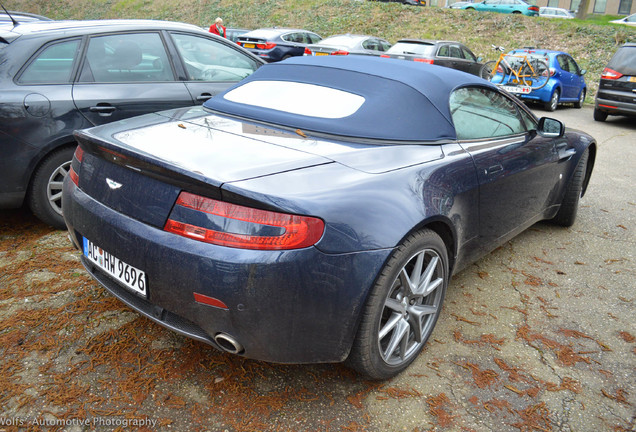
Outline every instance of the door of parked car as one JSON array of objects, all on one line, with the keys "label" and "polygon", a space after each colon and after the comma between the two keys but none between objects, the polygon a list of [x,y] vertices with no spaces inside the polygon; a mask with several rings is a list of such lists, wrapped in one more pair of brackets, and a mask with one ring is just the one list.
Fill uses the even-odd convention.
[{"label": "door of parked car", "polygon": [[437,57],[435,60],[435,64],[456,69],[479,76],[479,72],[482,66],[477,60],[473,53],[468,50],[464,47],[458,44],[445,44],[440,46],[437,53]]},{"label": "door of parked car", "polygon": [[[176,79],[174,70],[159,32],[145,32],[143,33],[128,33],[91,37],[87,46],[86,56],[78,82],[73,87],[73,99],[79,111],[95,126],[113,121],[164,109],[193,105],[195,103],[183,82]],[[161,85],[152,85],[152,83],[161,83]]]},{"label": "door of parked car", "polygon": [[546,202],[555,202],[553,185],[558,183],[559,170],[558,155],[552,139],[528,132],[537,127],[530,114],[519,109],[516,104],[497,91],[481,88],[461,88],[452,93],[450,102],[453,119],[462,147],[471,154],[477,169],[480,191],[480,232],[485,244],[491,244],[499,239],[512,235],[519,226],[527,226],[529,221],[542,219]]},{"label": "door of parked car", "polygon": [[557,61],[561,70],[561,82],[563,86],[563,93],[562,97],[567,98],[578,98],[581,89],[584,84],[582,75],[579,67],[571,56],[564,54],[557,55]]}]

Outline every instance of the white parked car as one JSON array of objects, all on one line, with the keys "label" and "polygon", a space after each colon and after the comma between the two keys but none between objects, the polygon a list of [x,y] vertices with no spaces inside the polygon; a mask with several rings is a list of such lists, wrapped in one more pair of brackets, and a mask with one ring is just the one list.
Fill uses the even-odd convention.
[{"label": "white parked car", "polygon": [[636,13],[617,20],[610,21],[610,23],[626,25],[631,26],[636,26]]},{"label": "white parked car", "polygon": [[550,7],[541,7],[539,13],[539,17],[553,18],[557,18],[570,19],[575,18],[574,14],[567,10],[562,8]]}]

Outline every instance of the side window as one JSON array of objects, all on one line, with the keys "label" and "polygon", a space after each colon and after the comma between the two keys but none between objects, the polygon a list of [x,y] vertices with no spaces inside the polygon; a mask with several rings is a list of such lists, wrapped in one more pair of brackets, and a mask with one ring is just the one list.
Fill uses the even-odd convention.
[{"label": "side window", "polygon": [[568,56],[567,59],[569,66],[570,73],[571,72],[576,74],[580,74],[580,69],[578,65],[574,60],[573,58]]},{"label": "side window", "polygon": [[438,56],[441,57],[448,57],[450,56],[449,47],[448,45],[444,45],[440,47],[438,51]]},{"label": "side window", "polygon": [[564,55],[560,55],[558,58],[558,61],[560,66],[564,71],[571,72],[576,72],[572,70],[571,71],[570,65],[571,65],[569,61],[568,62],[568,57]]},{"label": "side window", "polygon": [[477,60],[473,53],[466,48],[465,47],[461,47],[463,56],[465,59],[470,60],[476,62]]},{"label": "side window", "polygon": [[309,43],[313,44],[317,43],[322,39],[318,35],[313,33],[309,33],[308,35]]},{"label": "side window", "polygon": [[450,45],[450,56],[454,58],[463,58],[461,52],[460,48],[456,45],[452,45],[451,47]]},{"label": "side window", "polygon": [[477,139],[507,136],[527,132],[527,126],[520,116],[518,108],[514,102],[496,91],[486,88],[461,88],[453,92],[450,99],[450,108],[458,139]]},{"label": "side window", "polygon": [[381,46],[381,51],[387,51],[391,48],[391,44],[386,41],[382,40],[379,42]]},{"label": "side window", "polygon": [[203,37],[173,32],[172,37],[186,68],[189,80],[196,81],[235,82],[245,78],[256,70],[259,66],[257,61],[237,50],[221,42]]},{"label": "side window", "polygon": [[50,45],[37,54],[37,57],[33,59],[19,77],[17,82],[21,84],[62,84],[71,82],[71,74],[76,60],[78,56],[78,49],[81,41],[77,39],[62,42]]},{"label": "side window", "polygon": [[377,44],[375,39],[366,39],[362,44],[363,48],[367,49],[368,50],[376,50],[378,49]]},{"label": "side window", "polygon": [[110,83],[117,82],[152,82],[171,81],[175,79],[162,39],[158,33],[138,33],[134,34],[120,34],[94,37],[90,38],[85,60],[80,78],[80,82]]}]

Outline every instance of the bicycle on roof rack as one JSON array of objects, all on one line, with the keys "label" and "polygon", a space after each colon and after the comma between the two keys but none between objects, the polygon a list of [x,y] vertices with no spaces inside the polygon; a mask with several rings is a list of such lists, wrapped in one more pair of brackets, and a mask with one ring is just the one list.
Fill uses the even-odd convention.
[{"label": "bicycle on roof rack", "polygon": [[500,52],[498,59],[489,61],[483,65],[480,73],[481,77],[506,90],[512,93],[521,93],[526,94],[544,87],[548,82],[550,75],[549,66],[547,62],[540,58],[528,55],[531,51],[527,50],[521,53],[514,53],[506,54],[504,47],[492,45],[493,49]]}]

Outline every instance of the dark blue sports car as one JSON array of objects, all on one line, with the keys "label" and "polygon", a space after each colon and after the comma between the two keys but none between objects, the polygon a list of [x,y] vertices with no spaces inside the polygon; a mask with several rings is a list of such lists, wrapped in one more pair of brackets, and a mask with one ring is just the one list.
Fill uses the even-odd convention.
[{"label": "dark blue sports car", "polygon": [[389,59],[331,56],[322,58],[297,58],[265,66],[232,88],[197,108],[185,108],[142,116],[78,132],[79,145],[64,185],[63,210],[72,240],[82,252],[83,265],[106,289],[142,314],[171,329],[237,355],[274,362],[347,362],[370,378],[383,379],[399,373],[415,359],[434,329],[451,275],[543,218],[565,226],[573,225],[579,201],[589,182],[597,147],[591,136],[566,129],[559,120],[537,118],[514,98],[480,78],[443,67]]}]

